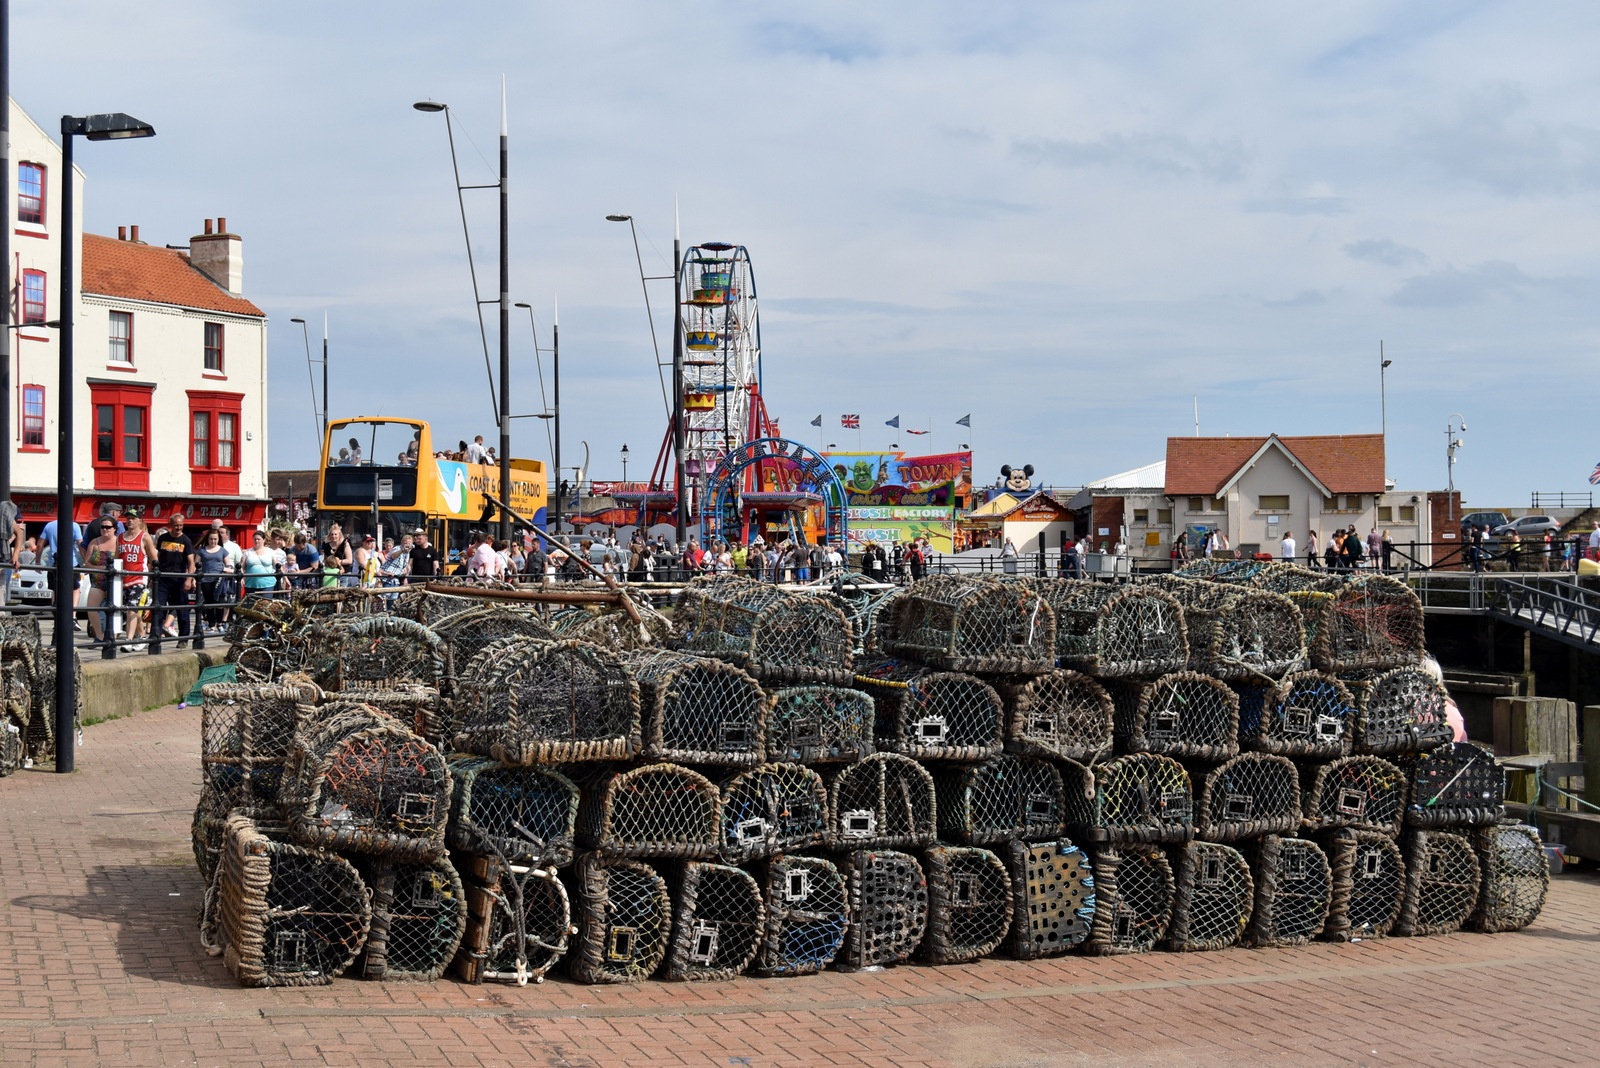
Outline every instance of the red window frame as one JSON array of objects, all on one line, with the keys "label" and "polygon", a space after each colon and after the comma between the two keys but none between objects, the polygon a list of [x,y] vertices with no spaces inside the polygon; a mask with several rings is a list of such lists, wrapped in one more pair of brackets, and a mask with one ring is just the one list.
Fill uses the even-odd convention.
[{"label": "red window frame", "polygon": [[151,462],[151,423],[153,386],[125,385],[108,385],[91,382],[91,460],[95,476],[95,488],[148,491]]},{"label": "red window frame", "polygon": [[25,325],[42,324],[46,322],[47,314],[46,294],[47,290],[47,277],[45,272],[32,269],[22,271],[22,306],[21,323]]},{"label": "red window frame", "polygon": [[45,217],[46,169],[44,165],[28,161],[18,163],[17,182],[17,218],[19,222],[44,225]]},{"label": "red window frame", "polygon": [[225,335],[223,323],[205,322],[204,327],[204,371],[220,374],[225,373],[224,352],[224,341]]},{"label": "red window frame", "polygon": [[[108,362],[120,368],[132,368],[134,364],[134,320],[133,313],[113,310],[108,314]],[[116,330],[119,315],[124,317],[127,329],[124,337],[119,337]],[[117,359],[117,342],[123,342],[124,359]]]},{"label": "red window frame", "polygon": [[49,452],[45,441],[46,425],[46,387],[38,384],[24,384],[21,388],[21,439],[18,451],[29,452]]},{"label": "red window frame", "polygon": [[235,495],[239,494],[240,466],[239,432],[241,423],[243,394],[210,390],[189,390],[189,456],[191,471],[191,492],[197,495]]}]

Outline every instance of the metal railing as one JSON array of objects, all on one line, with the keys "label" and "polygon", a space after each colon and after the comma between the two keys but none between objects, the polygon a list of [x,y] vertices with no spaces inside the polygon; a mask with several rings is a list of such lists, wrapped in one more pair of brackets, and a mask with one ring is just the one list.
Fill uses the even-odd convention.
[{"label": "metal railing", "polygon": [[1552,577],[1546,578],[1519,575],[1495,579],[1496,595],[1490,607],[1493,614],[1552,633],[1550,636],[1583,646],[1600,646],[1600,596],[1568,579]]},{"label": "metal railing", "polygon": [[1593,491],[1581,492],[1569,492],[1563,491],[1551,492],[1533,491],[1531,495],[1531,508],[1536,511],[1544,509],[1588,509],[1593,507]]}]

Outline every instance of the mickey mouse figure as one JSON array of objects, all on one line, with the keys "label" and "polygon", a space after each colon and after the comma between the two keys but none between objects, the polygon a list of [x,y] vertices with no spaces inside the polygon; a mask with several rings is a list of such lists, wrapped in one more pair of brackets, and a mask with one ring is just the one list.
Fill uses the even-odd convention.
[{"label": "mickey mouse figure", "polygon": [[1031,488],[1031,477],[1034,473],[1034,466],[1028,464],[1019,469],[1004,464],[1000,469],[1004,487],[1007,491],[1014,492],[1025,491]]}]

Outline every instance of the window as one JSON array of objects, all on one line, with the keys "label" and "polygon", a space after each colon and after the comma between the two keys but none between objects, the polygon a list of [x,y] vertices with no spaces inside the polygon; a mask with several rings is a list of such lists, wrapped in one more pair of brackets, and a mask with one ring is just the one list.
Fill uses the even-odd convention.
[{"label": "window", "polygon": [[1390,506],[1379,506],[1377,510],[1377,520],[1380,522],[1393,522],[1393,508]]},{"label": "window", "polygon": [[1173,521],[1173,509],[1169,508],[1163,508],[1157,510],[1158,523],[1165,524],[1171,524]]},{"label": "window", "polygon": [[224,330],[222,324],[206,323],[204,327],[204,370],[222,374],[224,368]]},{"label": "window", "polygon": [[152,386],[104,384],[91,380],[93,415],[95,488],[148,491],[151,460],[149,441],[149,418]]},{"label": "window", "polygon": [[31,450],[45,451],[45,388],[41,385],[23,385],[22,390],[22,431],[21,450]]},{"label": "window", "polygon": [[238,448],[240,416],[243,394],[204,390],[189,390],[188,394],[190,411],[191,492],[198,494],[238,494],[240,459]]},{"label": "window", "polygon": [[1191,513],[1198,513],[1204,511],[1204,498],[1196,496],[1188,497],[1188,503],[1187,510]]},{"label": "window", "polygon": [[1413,505],[1402,505],[1399,509],[1399,518],[1402,523],[1416,523],[1416,507]]},{"label": "window", "polygon": [[109,337],[109,362],[133,365],[133,334],[132,313],[113,311],[109,313],[110,332]]},{"label": "window", "polygon": [[1226,507],[1227,503],[1225,498],[1212,497],[1210,500],[1210,510],[1218,512],[1226,511]]},{"label": "window", "polygon": [[207,411],[197,411],[192,413],[192,455],[191,466],[195,468],[210,468],[210,438],[211,413]]},{"label": "window", "polygon": [[1263,511],[1288,511],[1290,507],[1289,495],[1260,495],[1258,499],[1258,510]]},{"label": "window", "polygon": [[1338,501],[1337,497],[1324,497],[1323,506],[1323,512],[1332,512],[1338,510]]},{"label": "window", "polygon": [[26,325],[43,324],[46,320],[46,276],[44,272],[35,270],[24,270],[23,275],[23,292],[22,323]]},{"label": "window", "polygon": [[23,162],[18,165],[17,185],[18,191],[17,213],[18,221],[42,225],[44,221],[44,208],[45,168],[38,163]]},{"label": "window", "polygon": [[1148,509],[1135,509],[1133,519],[1135,523],[1148,523]]}]

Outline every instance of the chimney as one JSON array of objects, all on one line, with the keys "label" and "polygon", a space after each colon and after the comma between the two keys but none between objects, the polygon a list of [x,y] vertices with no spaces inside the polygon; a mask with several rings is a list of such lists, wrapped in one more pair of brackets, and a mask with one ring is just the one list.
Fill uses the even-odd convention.
[{"label": "chimney", "polygon": [[226,217],[217,217],[214,233],[212,220],[208,219],[204,221],[204,233],[190,239],[190,263],[220,287],[234,295],[240,295],[242,291],[242,242],[238,236],[226,233]]},{"label": "chimney", "polygon": [[126,226],[119,226],[117,238],[120,241],[127,241],[127,230]]},{"label": "chimney", "polygon": [[139,225],[135,224],[131,226],[131,233],[130,240],[136,243],[140,242],[139,231]]}]

